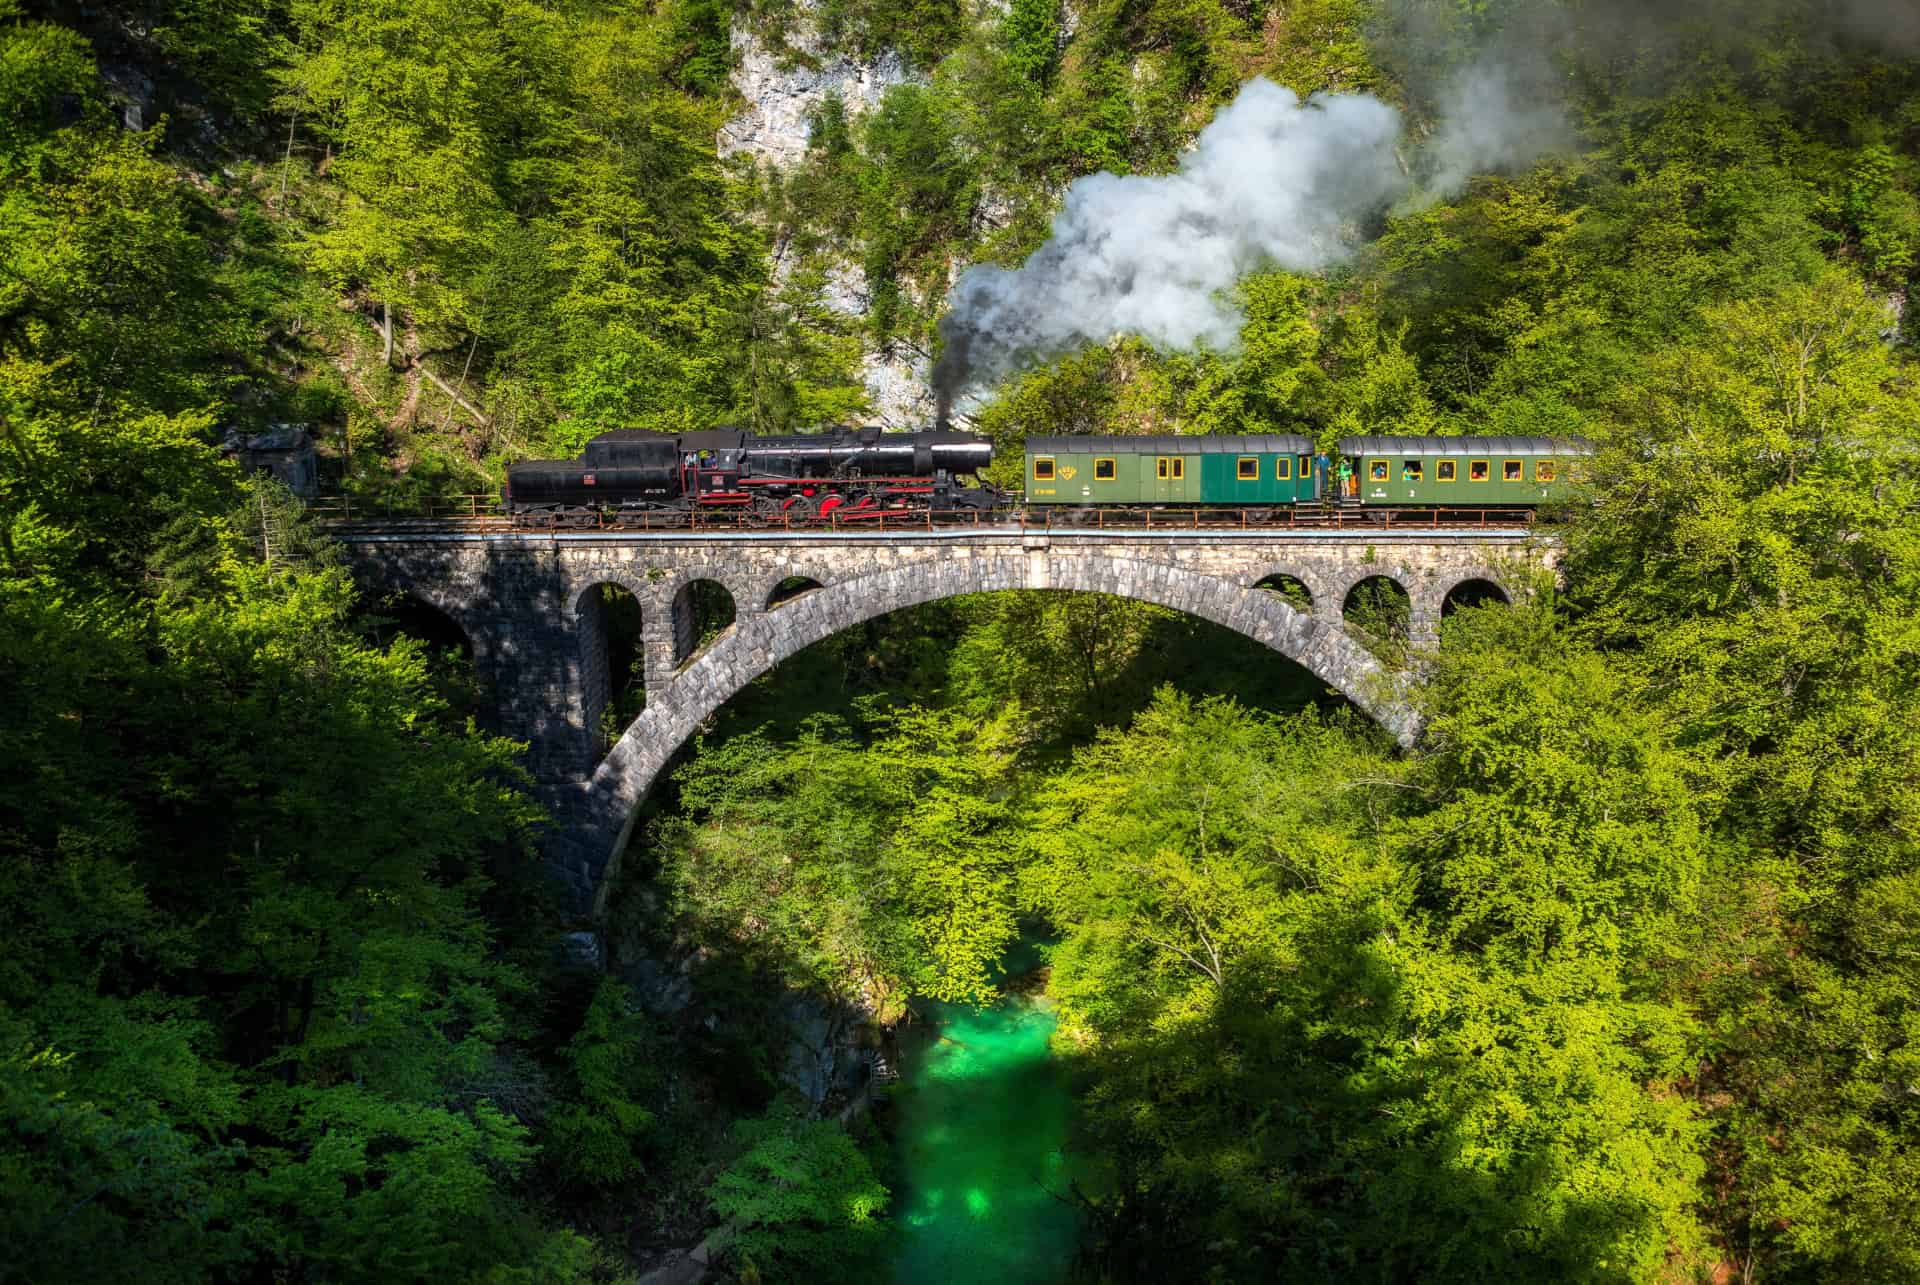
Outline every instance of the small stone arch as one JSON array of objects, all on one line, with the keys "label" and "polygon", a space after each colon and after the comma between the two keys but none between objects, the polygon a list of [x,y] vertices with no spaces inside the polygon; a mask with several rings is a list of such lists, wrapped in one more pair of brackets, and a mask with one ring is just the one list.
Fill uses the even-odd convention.
[{"label": "small stone arch", "polygon": [[610,585],[622,590],[642,603],[648,600],[649,595],[647,585],[617,571],[603,571],[596,569],[577,583],[567,601],[567,609],[570,616],[577,618],[588,598],[598,592],[602,586]]},{"label": "small stone arch", "polygon": [[740,613],[735,591],[721,580],[709,577],[695,576],[684,580],[674,592],[671,608],[675,662],[683,668],[695,654],[729,631],[739,622]]},{"label": "small stone arch", "polygon": [[621,578],[604,578],[581,587],[573,599],[574,625],[579,647],[579,686],[581,694],[582,732],[591,748],[590,760],[596,762],[617,739],[618,733],[644,711],[646,698],[646,650],[642,597]]},{"label": "small stone arch", "polygon": [[823,588],[821,582],[809,576],[794,575],[784,578],[769,589],[764,600],[764,609],[770,611],[803,595]]},{"label": "small stone arch", "polygon": [[1277,572],[1261,578],[1253,587],[1274,594],[1298,611],[1310,613],[1315,609],[1317,597],[1311,584],[1303,577],[1284,572]]},{"label": "small stone arch", "polygon": [[1381,572],[1359,576],[1347,586],[1341,602],[1341,618],[1345,624],[1378,643],[1404,643],[1412,637],[1415,613],[1413,593],[1394,576]]},{"label": "small stone arch", "polygon": [[398,636],[415,638],[433,651],[455,651],[469,663],[476,655],[476,638],[455,613],[418,589],[394,591],[370,603],[361,619],[372,631],[374,642],[383,647],[389,646]]},{"label": "small stone arch", "polygon": [[1458,581],[1443,594],[1440,612],[1442,620],[1460,609],[1495,604],[1512,605],[1512,597],[1505,587],[1491,577],[1475,576]]}]

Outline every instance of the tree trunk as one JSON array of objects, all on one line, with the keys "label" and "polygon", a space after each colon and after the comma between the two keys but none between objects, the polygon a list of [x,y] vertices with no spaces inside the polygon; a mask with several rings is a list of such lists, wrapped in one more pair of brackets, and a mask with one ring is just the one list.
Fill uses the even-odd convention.
[{"label": "tree trunk", "polygon": [[422,376],[451,399],[453,403],[473,415],[481,428],[489,427],[490,421],[485,412],[464,397],[451,385],[423,365],[418,365],[417,369]]},{"label": "tree trunk", "polygon": [[[440,431],[444,432],[450,422],[456,406],[464,405],[481,420],[481,427],[485,427],[485,417],[480,415],[468,404],[461,400],[458,394],[449,393],[449,405],[439,427]],[[473,337],[458,385],[463,390],[477,347],[478,336],[477,332]]]},{"label": "tree trunk", "polygon": [[290,166],[291,150],[293,146],[299,113],[297,109],[291,114],[289,132],[285,153],[283,157],[283,170],[280,185],[280,197],[284,200],[287,192]]},{"label": "tree trunk", "polygon": [[390,304],[383,302],[382,308],[383,364],[391,369],[391,359],[393,348],[393,331]]}]

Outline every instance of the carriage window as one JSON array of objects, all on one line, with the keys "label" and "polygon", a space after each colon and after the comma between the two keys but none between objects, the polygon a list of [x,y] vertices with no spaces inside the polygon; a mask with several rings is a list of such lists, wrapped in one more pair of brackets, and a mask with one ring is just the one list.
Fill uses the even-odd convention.
[{"label": "carriage window", "polygon": [[1469,464],[1469,480],[1473,482],[1487,482],[1490,478],[1490,462],[1486,460],[1471,460]]},{"label": "carriage window", "polygon": [[1535,481],[1551,483],[1556,479],[1556,465],[1554,460],[1542,460],[1535,463]]},{"label": "carriage window", "polygon": [[1369,462],[1369,481],[1384,483],[1390,481],[1390,470],[1388,461],[1382,460],[1374,460]]},{"label": "carriage window", "polygon": [[1524,482],[1524,463],[1520,460],[1504,460],[1503,465],[1503,481],[1510,482]]},{"label": "carriage window", "polygon": [[1311,456],[1301,454],[1298,458],[1298,476],[1303,479],[1309,478],[1311,474]]},{"label": "carriage window", "polygon": [[1117,479],[1117,469],[1116,458],[1096,458],[1094,465],[1094,477],[1096,481],[1112,481]]},{"label": "carriage window", "polygon": [[1165,457],[1161,457],[1157,459],[1157,478],[1163,480],[1168,479],[1170,472],[1169,460]]},{"label": "carriage window", "polygon": [[1457,475],[1457,461],[1444,460],[1437,463],[1436,468],[1436,482],[1455,482]]},{"label": "carriage window", "polygon": [[1039,481],[1050,481],[1055,479],[1055,460],[1050,457],[1038,457],[1033,462],[1033,479]]},{"label": "carriage window", "polygon": [[1254,457],[1240,457],[1237,461],[1237,480],[1258,480],[1259,474],[1259,460]]},{"label": "carriage window", "polygon": [[1172,459],[1171,463],[1172,469],[1172,478],[1176,480],[1180,480],[1184,478],[1184,459],[1177,457]]},{"label": "carriage window", "polygon": [[1424,481],[1424,466],[1422,461],[1410,461],[1403,462],[1402,478],[1403,482],[1418,483]]},{"label": "carriage window", "polygon": [[1291,462],[1288,457],[1283,456],[1276,458],[1276,480],[1289,480],[1291,473]]}]

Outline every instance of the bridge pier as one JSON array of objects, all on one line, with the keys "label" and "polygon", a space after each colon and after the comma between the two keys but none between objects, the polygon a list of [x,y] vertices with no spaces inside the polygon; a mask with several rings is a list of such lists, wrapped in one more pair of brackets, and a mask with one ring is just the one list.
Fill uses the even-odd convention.
[{"label": "bridge pier", "polygon": [[672,611],[665,608],[656,600],[642,604],[644,667],[646,695],[649,704],[666,693],[677,673],[680,662],[690,648],[690,641],[683,644],[684,633]]},{"label": "bridge pier", "polygon": [[[1448,593],[1471,579],[1502,585],[1511,567],[1553,564],[1558,551],[1523,530],[1419,532],[1185,530],[1048,532],[939,528],[907,532],[532,533],[345,530],[338,533],[365,584],[413,594],[453,616],[473,640],[476,668],[494,695],[493,727],[530,745],[526,760],[554,817],[546,855],[584,908],[595,906],[625,844],[636,808],[683,740],[742,686],[807,646],[875,616],[944,597],[1012,589],[1100,592],[1157,603],[1233,628],[1305,666],[1408,744],[1418,730],[1399,675],[1388,672],[1348,632],[1342,615],[1346,595],[1362,580],[1380,575],[1402,586],[1410,601],[1410,640],[1417,649],[1434,644]],[[609,664],[603,584],[631,591],[640,605],[646,709],[603,756],[600,722],[616,686]],[[713,580],[733,597],[735,622],[700,653],[694,584]],[[1306,612],[1257,585],[1276,575],[1298,580],[1314,597]],[[775,586],[796,577],[820,586],[767,610]]]},{"label": "bridge pier", "polygon": [[1436,590],[1430,586],[1410,594],[1409,629],[1409,645],[1416,650],[1429,649],[1438,645],[1440,628],[1446,595],[1451,586]]}]

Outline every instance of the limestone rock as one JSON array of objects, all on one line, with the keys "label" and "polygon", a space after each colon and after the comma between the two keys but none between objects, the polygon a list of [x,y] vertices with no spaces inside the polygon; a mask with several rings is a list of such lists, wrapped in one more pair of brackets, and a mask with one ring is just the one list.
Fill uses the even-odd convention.
[{"label": "limestone rock", "polygon": [[858,1040],[858,1033],[871,1016],[841,1004],[797,992],[786,997],[779,1012],[788,1034],[781,1079],[800,1093],[816,1112],[836,1092],[851,1093],[862,1084],[872,1055]]},{"label": "limestone rock", "polygon": [[828,52],[812,24],[803,18],[790,42],[797,60],[768,44],[759,35],[735,23],[729,39],[738,58],[732,81],[748,107],[721,127],[717,142],[722,158],[745,154],[759,163],[782,169],[803,159],[810,135],[809,117],[831,94],[838,93],[851,116],[876,107],[888,88],[911,79],[908,67],[901,55],[887,50],[868,63]]},{"label": "limestone rock", "polygon": [[568,967],[597,972],[602,969],[603,955],[598,934],[592,931],[578,931],[563,935],[559,949],[561,962]]},{"label": "limestone rock", "polygon": [[661,1016],[674,1016],[689,1008],[693,999],[693,987],[687,960],[683,959],[676,964],[642,957],[623,969],[623,977],[644,1009]]},{"label": "limestone rock", "polygon": [[935,401],[927,379],[930,364],[925,356],[900,343],[883,350],[863,354],[862,371],[872,408],[865,423],[888,428],[912,429],[929,427],[935,412]]}]

